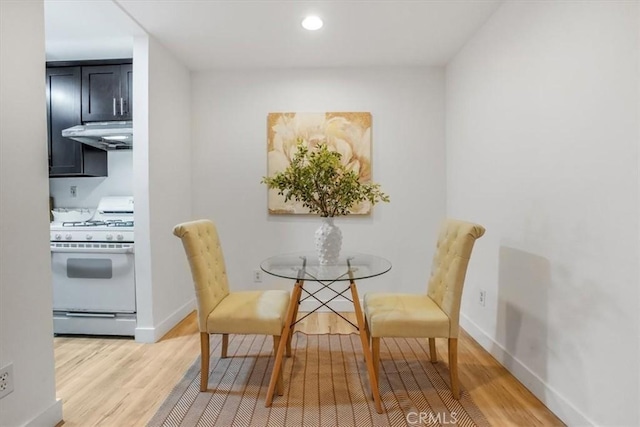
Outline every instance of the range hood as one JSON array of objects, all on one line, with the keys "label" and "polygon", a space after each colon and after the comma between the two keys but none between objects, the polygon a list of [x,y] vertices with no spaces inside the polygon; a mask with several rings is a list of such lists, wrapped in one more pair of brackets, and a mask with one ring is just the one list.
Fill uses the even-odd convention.
[{"label": "range hood", "polygon": [[128,149],[132,148],[133,138],[133,127],[131,121],[111,121],[107,122],[93,122],[75,126],[62,130],[62,136],[103,150],[124,149]]}]

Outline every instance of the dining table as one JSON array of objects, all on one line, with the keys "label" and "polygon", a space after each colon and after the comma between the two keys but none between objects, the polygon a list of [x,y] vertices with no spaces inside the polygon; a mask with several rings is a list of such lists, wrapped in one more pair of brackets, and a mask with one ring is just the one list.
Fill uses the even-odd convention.
[{"label": "dining table", "polygon": [[[329,310],[353,326],[359,333],[370,385],[376,411],[382,414],[382,406],[372,356],[366,324],[358,293],[356,282],[385,274],[393,268],[391,262],[384,258],[376,255],[354,252],[342,252],[337,261],[329,265],[320,262],[316,252],[298,252],[272,256],[261,262],[260,267],[265,273],[278,277],[292,280],[294,284],[279,343],[276,354],[265,403],[267,407],[271,406],[281,369],[285,351],[290,342],[295,325],[311,314],[321,309]],[[354,323],[331,306],[330,302],[341,297],[352,303],[355,311],[356,323]],[[316,307],[298,317],[298,311],[301,303],[306,301],[314,302]],[[328,299],[320,299],[318,294],[325,289],[332,297]],[[312,289],[307,284],[310,282],[319,284]]]}]

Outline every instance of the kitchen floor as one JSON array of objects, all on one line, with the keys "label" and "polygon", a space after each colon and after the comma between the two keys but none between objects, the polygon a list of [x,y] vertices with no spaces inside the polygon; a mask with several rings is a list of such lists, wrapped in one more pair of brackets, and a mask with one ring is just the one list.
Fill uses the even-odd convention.
[{"label": "kitchen floor", "polygon": [[[199,335],[194,311],[156,344],[140,344],[131,339],[58,337],[54,338],[57,396],[63,400],[64,427],[109,426],[145,426],[178,381],[199,355]],[[472,339],[464,331],[459,339],[459,379],[493,426],[560,426],[565,425]],[[354,331],[346,322],[329,313],[315,313],[298,324],[296,329],[306,333],[349,333]],[[446,363],[446,339],[436,340],[440,363]],[[344,314],[355,322],[353,313]]]}]

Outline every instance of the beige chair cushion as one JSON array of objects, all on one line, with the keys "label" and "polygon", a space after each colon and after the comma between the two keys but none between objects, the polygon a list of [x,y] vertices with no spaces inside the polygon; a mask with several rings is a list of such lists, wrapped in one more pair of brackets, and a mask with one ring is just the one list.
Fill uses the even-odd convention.
[{"label": "beige chair cushion", "polygon": [[485,233],[485,228],[480,225],[454,219],[447,219],[440,228],[436,250],[432,263],[431,274],[428,285],[427,295],[446,313],[450,320],[450,337],[458,337],[460,305],[467,268],[475,241]]},{"label": "beige chair cushion", "polygon": [[449,318],[432,299],[426,295],[383,293],[372,293],[364,295],[364,309],[371,337],[448,337],[450,329]]},{"label": "beige chair cushion", "polygon": [[223,253],[215,225],[209,220],[199,220],[179,224],[173,229],[174,234],[181,238],[189,263],[195,288],[198,308],[198,322],[200,332],[232,334],[257,334],[280,335],[282,330],[289,302],[289,292],[281,290],[252,291],[242,292],[230,292]]},{"label": "beige chair cushion", "polygon": [[228,281],[223,253],[216,228],[212,221],[206,220],[200,220],[179,224],[174,227],[173,233],[181,239],[190,265],[197,301],[199,330],[205,333],[208,316],[213,310],[229,293]]},{"label": "beige chair cushion", "polygon": [[442,337],[457,338],[459,331],[459,315],[461,298],[468,264],[475,241],[484,234],[485,228],[477,224],[447,218],[441,226],[426,295],[379,293],[366,294],[364,298],[364,311],[373,337]]},{"label": "beige chair cushion", "polygon": [[237,334],[254,334],[277,335],[281,334],[289,301],[289,293],[282,290],[269,290],[265,291],[254,291],[232,292],[225,297],[207,317],[207,332],[212,333]]}]

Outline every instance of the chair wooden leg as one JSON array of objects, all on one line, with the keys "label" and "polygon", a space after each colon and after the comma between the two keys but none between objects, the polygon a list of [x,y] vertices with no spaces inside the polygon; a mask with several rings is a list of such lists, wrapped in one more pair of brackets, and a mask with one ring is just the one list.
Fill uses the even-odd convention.
[{"label": "chair wooden leg", "polygon": [[286,350],[285,353],[286,357],[291,357],[292,353],[291,341],[292,335],[293,334],[290,334],[287,340]]},{"label": "chair wooden leg", "polygon": [[[292,325],[291,328],[290,332],[287,339],[286,354],[287,357],[291,357],[292,353],[292,351],[291,344],[294,331],[294,325]],[[295,305],[293,313],[293,324],[297,320],[297,316],[300,303],[299,302]]]},{"label": "chair wooden leg", "polygon": [[372,360],[376,381],[379,385],[379,373],[380,357],[379,352],[380,354],[380,337],[373,337],[371,340]]},{"label": "chair wooden leg", "polygon": [[[282,367],[281,367],[278,378],[276,386],[276,391],[279,396],[282,396],[284,392],[283,385],[283,380]],[[274,357],[277,352],[279,345],[281,337],[277,335],[273,335],[273,341]]]},{"label": "chair wooden leg", "polygon": [[201,348],[201,378],[200,391],[205,392],[208,386],[209,362],[210,349],[209,346],[209,333],[205,332],[200,332]]},{"label": "chair wooden leg", "polygon": [[225,358],[227,357],[228,345],[228,334],[222,334],[222,341],[221,354],[221,358]]},{"label": "chair wooden leg", "polygon": [[428,341],[429,343],[430,359],[432,363],[436,363],[437,362],[437,358],[436,347],[435,338],[429,338]]},{"label": "chair wooden leg", "polygon": [[449,338],[448,341],[449,365],[450,375],[450,379],[452,392],[454,399],[459,400],[460,398],[460,393],[458,379],[457,356],[457,346],[458,342],[457,338]]},{"label": "chair wooden leg", "polygon": [[350,274],[350,285],[356,318],[360,337],[366,362],[370,385],[373,396],[375,408],[377,413],[382,414],[383,410],[376,376],[375,376],[371,351],[364,329],[364,318],[355,282]]}]

